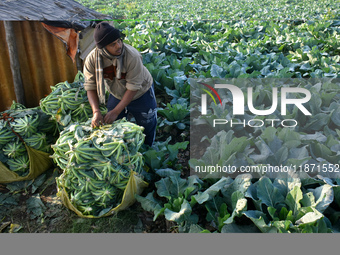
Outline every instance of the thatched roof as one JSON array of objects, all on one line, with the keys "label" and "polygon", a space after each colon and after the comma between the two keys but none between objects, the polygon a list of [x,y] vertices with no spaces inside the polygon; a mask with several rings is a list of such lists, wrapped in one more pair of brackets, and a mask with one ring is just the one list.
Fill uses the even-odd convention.
[{"label": "thatched roof", "polygon": [[0,0],[0,20],[33,20],[37,21],[56,20],[61,20],[73,22],[80,22],[86,20],[104,20],[111,19],[111,16],[104,15],[95,11],[85,7],[79,3],[75,1],[71,0]]}]

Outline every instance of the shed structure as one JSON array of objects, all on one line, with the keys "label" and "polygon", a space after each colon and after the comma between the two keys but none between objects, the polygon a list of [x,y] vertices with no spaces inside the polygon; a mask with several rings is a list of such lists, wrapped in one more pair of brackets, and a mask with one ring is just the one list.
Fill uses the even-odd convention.
[{"label": "shed structure", "polygon": [[[51,0],[38,1],[10,0],[1,0],[0,6],[0,112],[9,108],[14,101],[24,104],[27,108],[38,106],[40,100],[51,92],[51,87],[60,82],[67,81],[72,82],[78,70],[82,70],[82,61],[85,57],[80,48],[79,38],[83,36],[89,38],[95,24],[102,20],[110,20],[111,17],[91,10],[72,0],[55,1]],[[86,44],[84,50],[85,52],[94,47],[94,42],[90,42]]]}]

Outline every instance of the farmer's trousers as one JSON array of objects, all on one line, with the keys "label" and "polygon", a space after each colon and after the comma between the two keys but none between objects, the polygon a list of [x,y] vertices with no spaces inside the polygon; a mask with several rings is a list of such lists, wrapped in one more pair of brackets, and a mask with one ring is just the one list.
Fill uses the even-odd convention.
[{"label": "farmer's trousers", "polygon": [[[136,121],[136,124],[144,127],[145,141],[144,143],[150,146],[153,144],[155,137],[157,122],[157,107],[155,94],[154,89],[154,84],[144,95],[137,99],[130,102],[130,103],[125,109],[125,110],[120,113],[117,119],[120,119],[124,117],[127,117],[128,113],[132,114]],[[120,100],[116,98],[111,94],[110,94],[108,99],[107,106],[108,111],[112,111],[120,101]]]}]

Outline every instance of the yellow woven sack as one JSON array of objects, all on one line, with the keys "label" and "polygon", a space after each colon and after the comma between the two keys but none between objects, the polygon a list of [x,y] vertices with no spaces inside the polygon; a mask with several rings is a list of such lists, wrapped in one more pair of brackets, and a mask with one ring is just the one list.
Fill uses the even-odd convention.
[{"label": "yellow woven sack", "polygon": [[[127,208],[132,205],[136,201],[135,196],[136,194],[140,195],[144,189],[148,186],[148,183],[143,180],[139,177],[138,177],[136,172],[131,171],[130,177],[126,187],[123,194],[121,203],[117,206],[106,213],[100,216],[87,215],[83,215],[75,206],[73,206],[69,198],[69,196],[65,189],[60,185],[56,185],[58,190],[57,195],[61,200],[64,205],[69,209],[73,211],[79,216],[83,218],[99,218],[109,216],[119,212]],[[57,183],[58,184],[58,180]]]},{"label": "yellow woven sack", "polygon": [[30,164],[30,169],[28,175],[24,176],[25,177],[20,176],[16,173],[7,168],[1,161],[0,163],[0,183],[9,183],[18,181],[22,181],[34,179],[53,166],[53,163],[50,157],[50,154],[35,149],[30,147],[25,144],[26,150],[27,150]]}]

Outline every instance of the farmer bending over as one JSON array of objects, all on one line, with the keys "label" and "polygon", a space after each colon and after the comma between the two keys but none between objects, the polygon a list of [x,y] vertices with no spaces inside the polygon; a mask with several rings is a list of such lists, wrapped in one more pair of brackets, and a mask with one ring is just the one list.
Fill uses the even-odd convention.
[{"label": "farmer bending over", "polygon": [[[152,146],[154,141],[157,121],[157,116],[156,103],[152,76],[143,64],[141,54],[133,47],[122,42],[120,31],[106,22],[102,22],[96,25],[94,32],[94,39],[97,47],[91,51],[85,60],[83,73],[85,77],[84,87],[87,92],[88,99],[93,111],[92,127],[96,127],[103,123],[111,124],[116,120],[127,116],[129,112],[134,116],[137,124],[144,127],[145,139],[145,144]],[[99,104],[105,104],[105,87],[109,93],[107,105],[108,112],[104,117],[99,110]]]}]

